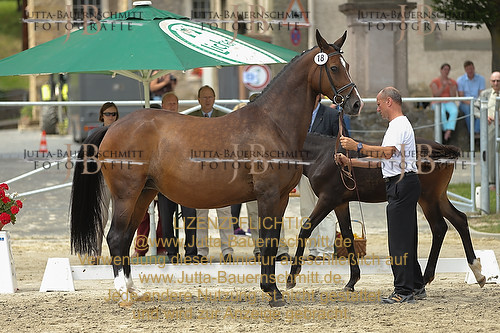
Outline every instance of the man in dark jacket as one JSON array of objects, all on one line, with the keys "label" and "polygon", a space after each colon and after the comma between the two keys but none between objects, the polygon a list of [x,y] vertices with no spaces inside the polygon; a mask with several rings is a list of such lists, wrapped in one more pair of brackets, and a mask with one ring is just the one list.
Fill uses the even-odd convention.
[{"label": "man in dark jacket", "polygon": [[[332,211],[313,231],[310,237],[309,248],[309,260],[322,260],[325,258],[333,257],[334,251],[335,231],[336,217]],[[310,133],[317,133],[330,136],[337,136],[339,131],[339,115],[340,111],[336,108],[326,106],[320,103],[321,95],[317,95],[315,107],[313,111],[311,123],[309,130]],[[299,183],[300,199],[300,210],[302,218],[310,216],[318,200],[311,187],[309,180],[303,174]],[[343,133],[345,137],[349,135],[343,120]]]}]

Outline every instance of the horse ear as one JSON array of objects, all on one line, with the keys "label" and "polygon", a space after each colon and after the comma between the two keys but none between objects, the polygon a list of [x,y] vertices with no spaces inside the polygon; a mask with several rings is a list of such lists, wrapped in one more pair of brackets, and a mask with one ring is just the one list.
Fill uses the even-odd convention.
[{"label": "horse ear", "polygon": [[316,29],[316,38],[318,47],[322,50],[323,50],[327,49],[328,45],[328,43],[321,35],[318,29]]},{"label": "horse ear", "polygon": [[334,45],[338,47],[339,49],[340,50],[344,43],[346,39],[347,35],[347,30],[346,30],[343,35],[343,36],[338,39],[338,40],[334,42]]}]

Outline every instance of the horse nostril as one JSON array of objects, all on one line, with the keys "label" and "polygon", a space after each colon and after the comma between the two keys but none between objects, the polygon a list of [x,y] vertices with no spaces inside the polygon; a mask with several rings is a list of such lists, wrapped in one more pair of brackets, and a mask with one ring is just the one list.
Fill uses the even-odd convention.
[{"label": "horse nostril", "polygon": [[353,109],[357,112],[358,112],[360,108],[360,104],[359,101],[356,101],[353,106]]}]

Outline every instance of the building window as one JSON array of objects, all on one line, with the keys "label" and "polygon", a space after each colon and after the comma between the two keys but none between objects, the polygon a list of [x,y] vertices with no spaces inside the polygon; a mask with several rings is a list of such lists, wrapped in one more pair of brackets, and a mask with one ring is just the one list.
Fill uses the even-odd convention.
[{"label": "building window", "polygon": [[193,0],[192,5],[192,19],[199,19],[203,20],[206,19],[210,19],[210,0]]},{"label": "building window", "polygon": [[92,7],[87,7],[87,14],[86,12],[87,17],[91,17],[100,20],[102,13],[101,0],[73,0],[73,21],[81,22],[85,16],[84,10],[84,6],[95,6],[99,10],[97,14]]}]

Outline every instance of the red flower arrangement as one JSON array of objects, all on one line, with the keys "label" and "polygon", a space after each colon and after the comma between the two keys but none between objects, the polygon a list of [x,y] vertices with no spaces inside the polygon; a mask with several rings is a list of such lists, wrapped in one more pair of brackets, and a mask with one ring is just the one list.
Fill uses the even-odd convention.
[{"label": "red flower arrangement", "polygon": [[9,186],[3,182],[0,186],[0,228],[9,223],[15,224],[16,219],[16,215],[23,206],[22,201],[18,200],[14,200],[17,195],[16,193],[11,195],[4,191],[9,190]]}]

